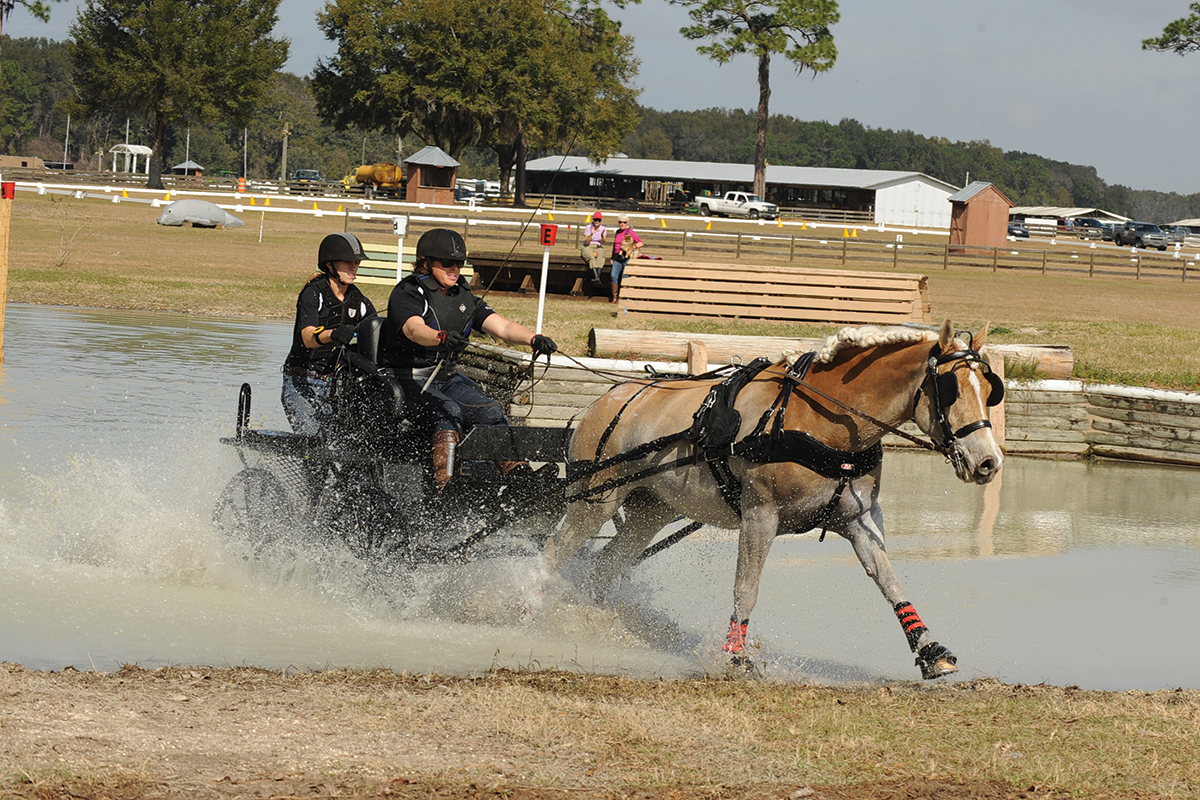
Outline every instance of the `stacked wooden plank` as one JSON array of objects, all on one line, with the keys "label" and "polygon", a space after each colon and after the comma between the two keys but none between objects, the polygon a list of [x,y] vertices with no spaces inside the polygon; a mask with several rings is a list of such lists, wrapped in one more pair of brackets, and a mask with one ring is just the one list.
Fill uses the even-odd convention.
[{"label": "stacked wooden plank", "polygon": [[628,264],[623,277],[619,310],[622,315],[645,315],[662,317],[767,320],[825,324],[891,324],[931,321],[927,279],[923,275],[885,272],[869,272],[777,266],[735,265],[699,262],[635,259]]}]

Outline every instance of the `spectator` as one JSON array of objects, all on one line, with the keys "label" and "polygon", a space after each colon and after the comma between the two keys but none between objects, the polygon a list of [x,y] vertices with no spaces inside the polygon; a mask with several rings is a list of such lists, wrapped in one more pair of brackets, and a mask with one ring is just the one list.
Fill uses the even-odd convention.
[{"label": "spectator", "polygon": [[639,236],[630,226],[628,216],[622,213],[618,220],[618,228],[613,240],[613,251],[611,273],[611,303],[617,303],[619,299],[619,293],[620,281],[625,267],[630,259],[639,256],[643,243]]},{"label": "spectator", "polygon": [[584,243],[581,248],[581,256],[591,270],[594,282],[598,284],[601,282],[600,273],[605,260],[604,249],[607,230],[602,223],[602,214],[599,210],[592,215],[592,220],[583,230]]}]

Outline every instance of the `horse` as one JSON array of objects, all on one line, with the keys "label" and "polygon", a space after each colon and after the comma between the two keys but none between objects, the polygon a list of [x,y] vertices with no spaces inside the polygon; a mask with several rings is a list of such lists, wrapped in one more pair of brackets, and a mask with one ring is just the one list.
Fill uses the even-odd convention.
[{"label": "horse", "polygon": [[[886,555],[883,515],[879,503],[883,436],[891,431],[945,455],[961,481],[983,485],[997,476],[1005,457],[992,434],[987,408],[1002,401],[1004,386],[980,354],[987,332],[960,335],[947,319],[937,331],[909,326],[844,328],[814,354],[787,353],[779,362],[746,365],[727,378],[639,379],[614,386],[583,414],[569,444],[567,513],[544,547],[542,567],[552,576],[611,518],[618,531],[601,551],[591,572],[591,587],[598,598],[643,553],[663,527],[681,515],[698,523],[739,531],[732,615],[722,649],[732,663],[753,669],[747,646],[748,620],[756,605],[761,574],[775,536],[820,528],[845,537],[897,616],[924,680],[957,672],[957,657],[934,639],[909,600]],[[930,441],[924,441],[898,429],[911,419]],[[686,418],[693,423],[683,431],[676,430]],[[624,519],[613,518],[624,505]]]}]

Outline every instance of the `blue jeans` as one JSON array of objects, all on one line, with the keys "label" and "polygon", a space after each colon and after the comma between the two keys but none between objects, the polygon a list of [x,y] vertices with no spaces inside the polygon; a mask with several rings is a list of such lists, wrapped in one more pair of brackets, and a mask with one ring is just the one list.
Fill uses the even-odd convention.
[{"label": "blue jeans", "polygon": [[287,418],[296,434],[315,436],[320,435],[322,426],[328,421],[332,412],[329,400],[330,382],[328,378],[318,377],[311,374],[298,376],[284,374],[281,399]]},{"label": "blue jeans", "polygon": [[611,283],[614,285],[619,285],[623,271],[628,262],[628,258],[619,254],[613,256],[611,264]]},{"label": "blue jeans", "polygon": [[477,425],[508,425],[508,420],[500,403],[486,395],[475,381],[460,374],[456,374],[444,381],[435,381],[422,393],[423,383],[401,378],[400,384],[405,393],[406,407],[406,416],[416,424],[434,431],[456,430],[461,434]]}]

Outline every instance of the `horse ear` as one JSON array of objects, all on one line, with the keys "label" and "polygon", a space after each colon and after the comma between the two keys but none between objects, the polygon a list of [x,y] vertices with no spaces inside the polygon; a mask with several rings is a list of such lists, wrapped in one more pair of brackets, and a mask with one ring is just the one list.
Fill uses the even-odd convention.
[{"label": "horse ear", "polygon": [[990,319],[983,324],[983,325],[979,333],[973,336],[971,347],[976,351],[981,351],[985,344],[989,327],[990,327]]},{"label": "horse ear", "polygon": [[954,348],[954,343],[955,332],[951,319],[946,319],[942,324],[939,335],[939,345],[942,352],[947,353],[952,352]]}]

